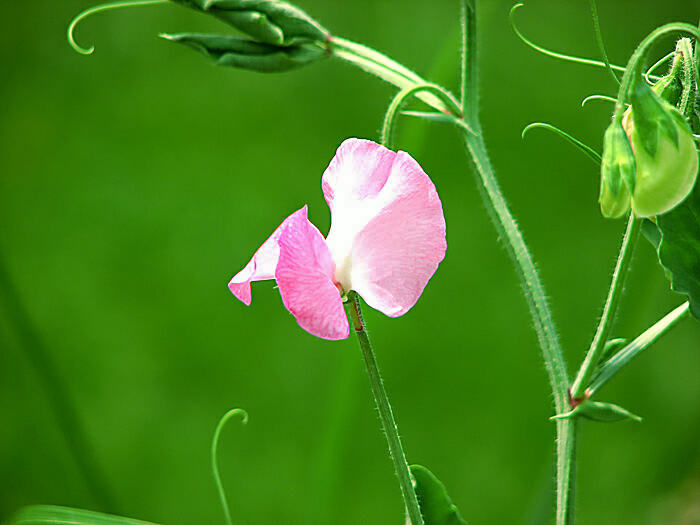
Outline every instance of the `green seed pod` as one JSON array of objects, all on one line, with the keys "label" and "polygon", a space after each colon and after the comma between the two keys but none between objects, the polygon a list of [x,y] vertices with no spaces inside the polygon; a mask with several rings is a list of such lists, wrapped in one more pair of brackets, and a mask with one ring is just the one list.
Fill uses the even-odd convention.
[{"label": "green seed pod", "polygon": [[330,37],[329,32],[302,10],[287,2],[280,0],[171,0],[174,2],[211,15],[223,21],[247,34],[260,43],[284,47],[316,42],[326,42]]},{"label": "green seed pod", "polygon": [[632,108],[623,118],[623,126],[631,144],[636,163],[636,181],[632,194],[632,211],[639,217],[650,217],[667,212],[682,202],[692,190],[696,182],[698,171],[698,156],[692,132],[687,122],[677,109],[657,96],[644,82],[638,82],[631,96]]},{"label": "green seed pod", "polygon": [[610,218],[617,218],[625,214],[630,208],[631,198],[635,185],[635,160],[632,149],[625,131],[620,123],[612,122],[605,132],[601,170],[601,184],[599,202],[603,216]]},{"label": "green seed pod", "polygon": [[188,34],[159,35],[163,38],[186,45],[213,59],[217,65],[230,66],[262,72],[281,72],[306,65],[327,56],[326,52],[321,46],[315,45],[291,46],[275,46],[238,38],[234,36],[187,33]]}]

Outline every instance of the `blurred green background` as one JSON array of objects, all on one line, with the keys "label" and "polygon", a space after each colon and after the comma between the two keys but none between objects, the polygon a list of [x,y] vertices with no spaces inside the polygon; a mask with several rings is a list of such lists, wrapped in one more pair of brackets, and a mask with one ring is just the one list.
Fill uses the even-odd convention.
[{"label": "blurred green background", "polygon": [[[209,446],[218,420],[229,408],[242,407],[251,415],[247,427],[231,422],[220,438],[220,467],[236,524],[402,524],[402,505],[356,340],[329,343],[299,329],[270,283],[256,284],[251,308],[236,301],[225,285],[283,218],[308,203],[312,222],[327,233],[329,217],[319,180],[338,145],[349,136],[377,139],[383,113],[396,90],[346,64],[331,60],[277,76],[214,67],[194,52],[155,38],[159,32],[229,31],[223,24],[172,4],[98,14],[77,27],[77,42],[97,49],[90,58],[75,53],[65,41],[66,26],[90,1],[32,2],[5,2],[0,10],[0,253],[23,308],[75,407],[115,505],[105,510],[84,481],[51,406],[51,393],[21,342],[16,306],[0,305],[0,523],[25,504],[46,503],[109,511],[167,525],[224,523],[209,463]],[[552,405],[546,375],[516,276],[480,201],[460,139],[451,128],[402,119],[397,144],[418,159],[441,193],[448,229],[448,254],[417,305],[398,320],[367,310],[366,317],[410,463],[426,464],[445,484],[470,524],[548,524],[553,475]],[[558,125],[598,150],[613,106],[606,102],[579,103],[590,93],[616,94],[616,87],[605,70],[561,62],[538,54],[519,41],[508,26],[509,1],[478,1],[482,115],[487,144],[505,193],[538,262],[573,375],[590,340],[606,293],[625,221],[603,220],[597,207],[598,171],[592,161],[553,135],[537,130],[521,140],[521,129],[535,120]],[[642,424],[582,424],[578,484],[579,524],[700,524],[700,323],[686,320],[598,395],[645,417]],[[459,55],[458,2],[360,1],[349,3],[304,0],[301,6],[335,34],[372,46],[456,92]],[[600,1],[601,24],[611,61],[624,65],[639,41],[656,26],[671,21],[698,22],[698,0]],[[532,39],[553,49],[589,57],[598,57],[588,1],[530,0],[517,14],[520,28]],[[614,336],[633,337],[683,301],[668,286],[649,243],[639,243]],[[672,50],[672,38],[657,54]]]}]

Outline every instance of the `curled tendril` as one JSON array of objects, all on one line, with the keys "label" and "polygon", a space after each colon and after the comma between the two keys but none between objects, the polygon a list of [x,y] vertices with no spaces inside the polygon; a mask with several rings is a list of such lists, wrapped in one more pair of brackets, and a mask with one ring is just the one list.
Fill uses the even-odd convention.
[{"label": "curled tendril", "polygon": [[94,45],[89,48],[84,48],[78,45],[75,41],[73,34],[76,25],[85,18],[95,13],[99,12],[127,7],[139,6],[166,3],[169,0],[137,0],[133,1],[127,1],[115,2],[96,6],[80,13],[70,24],[67,31],[67,36],[69,43],[74,50],[81,54],[86,55],[92,54],[94,50]]},{"label": "curled tendril", "polygon": [[535,128],[543,128],[554,132],[575,146],[590,158],[597,164],[600,165],[601,161],[601,156],[594,150],[565,132],[556,127],[546,123],[533,123],[524,128],[522,135],[523,139],[527,132]]},{"label": "curled tendril", "polygon": [[427,83],[419,83],[401,90],[393,99],[386,113],[381,133],[381,144],[390,149],[393,147],[393,132],[396,118],[404,104],[412,97],[422,92],[430,93],[437,97],[445,106],[449,112],[449,116],[462,120],[462,111],[460,105],[454,97],[443,88],[435,84]]},{"label": "curled tendril", "polygon": [[[524,4],[520,3],[512,6],[509,16],[511,27],[518,37],[527,45],[539,52],[545,55],[571,62],[600,67],[607,67],[605,63],[600,61],[562,54],[547,49],[536,44],[525,37],[518,29],[514,20],[514,12],[520,7],[524,6]],[[614,70],[624,72],[626,68],[611,64],[610,68]]]},{"label": "curled tendril", "polygon": [[599,49],[603,58],[606,68],[609,72],[617,85],[619,85],[620,81],[617,76],[613,70],[606,53],[599,22],[599,19],[596,5],[595,0],[590,0],[591,7],[593,16],[594,26]]},{"label": "curled tendril", "polygon": [[219,494],[220,499],[227,522],[228,525],[232,525],[232,522],[228,505],[218,469],[217,456],[218,443],[220,434],[225,424],[233,417],[239,415],[242,417],[241,423],[246,424],[248,420],[248,415],[246,411],[239,408],[231,410],[224,415],[219,422],[215,431],[212,443],[211,453],[212,469]]},{"label": "curled tendril", "polygon": [[[674,56],[675,51],[672,51],[660,59],[654,64],[644,73],[644,77],[647,83],[651,84],[655,83],[652,80],[651,73],[660,66],[666,61]],[[659,77],[653,77],[657,79]]]},{"label": "curled tendril", "polygon": [[587,103],[592,100],[600,100],[609,101],[615,103],[616,103],[617,100],[613,97],[597,94],[599,95],[591,95],[587,97],[582,101],[581,106],[583,107]]}]

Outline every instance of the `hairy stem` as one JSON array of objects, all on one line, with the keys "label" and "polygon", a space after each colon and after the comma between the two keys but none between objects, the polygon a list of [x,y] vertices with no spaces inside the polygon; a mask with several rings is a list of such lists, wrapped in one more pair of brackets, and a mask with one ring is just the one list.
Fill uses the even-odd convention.
[{"label": "hairy stem", "polygon": [[642,220],[637,218],[631,213],[625,234],[602,316],[590,348],[584,360],[573,384],[571,391],[573,400],[585,395],[585,391],[592,375],[597,365],[610,333],[624,285],[624,281],[631,261],[633,252],[641,229]]},{"label": "hairy stem", "polygon": [[415,491],[412,482],[410,473],[391,408],[368,336],[362,315],[359,296],[353,291],[348,296],[347,308],[360,345],[370,381],[370,385],[373,393],[396,472],[410,520],[412,525],[423,525],[423,520]]},{"label": "hairy stem", "polygon": [[[502,193],[486,150],[478,117],[476,16],[472,1],[462,0],[462,25],[464,33],[462,56],[463,64],[462,106],[466,121],[475,133],[462,130],[463,139],[475,165],[477,185],[490,217],[500,237],[505,240],[505,246],[519,276],[539,342],[553,395],[556,413],[561,413],[568,405],[569,380],[562,351],[542,283],[530,252]],[[557,421],[557,470],[556,525],[569,525],[573,523],[575,478],[576,422],[571,420]]]}]

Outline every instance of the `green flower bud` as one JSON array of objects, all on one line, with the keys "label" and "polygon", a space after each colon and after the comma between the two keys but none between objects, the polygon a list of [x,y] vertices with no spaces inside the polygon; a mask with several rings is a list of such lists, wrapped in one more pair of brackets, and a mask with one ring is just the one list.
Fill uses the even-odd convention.
[{"label": "green flower bud", "polygon": [[294,46],[306,43],[325,42],[330,38],[329,32],[299,8],[287,2],[279,0],[171,0],[174,2],[205,13],[210,14],[249,35],[257,42],[277,46]]},{"label": "green flower bud", "polygon": [[159,35],[165,39],[183,44],[196,50],[214,60],[217,65],[230,66],[262,72],[279,72],[303,66],[327,56],[326,50],[319,45],[277,46],[259,43],[231,36],[188,33],[187,34]]},{"label": "green flower bud", "polygon": [[635,186],[635,160],[632,149],[625,131],[620,123],[612,122],[605,132],[601,170],[601,184],[599,202],[603,216],[610,218],[617,218],[625,214],[630,208],[632,192]]},{"label": "green flower bud", "polygon": [[650,217],[667,212],[682,202],[692,190],[696,182],[698,171],[698,156],[692,132],[687,122],[677,109],[656,95],[645,83],[640,81],[635,87],[631,97],[632,107],[623,119],[623,126],[631,144],[636,163],[636,181],[632,194],[631,206],[634,213],[640,217]]}]

